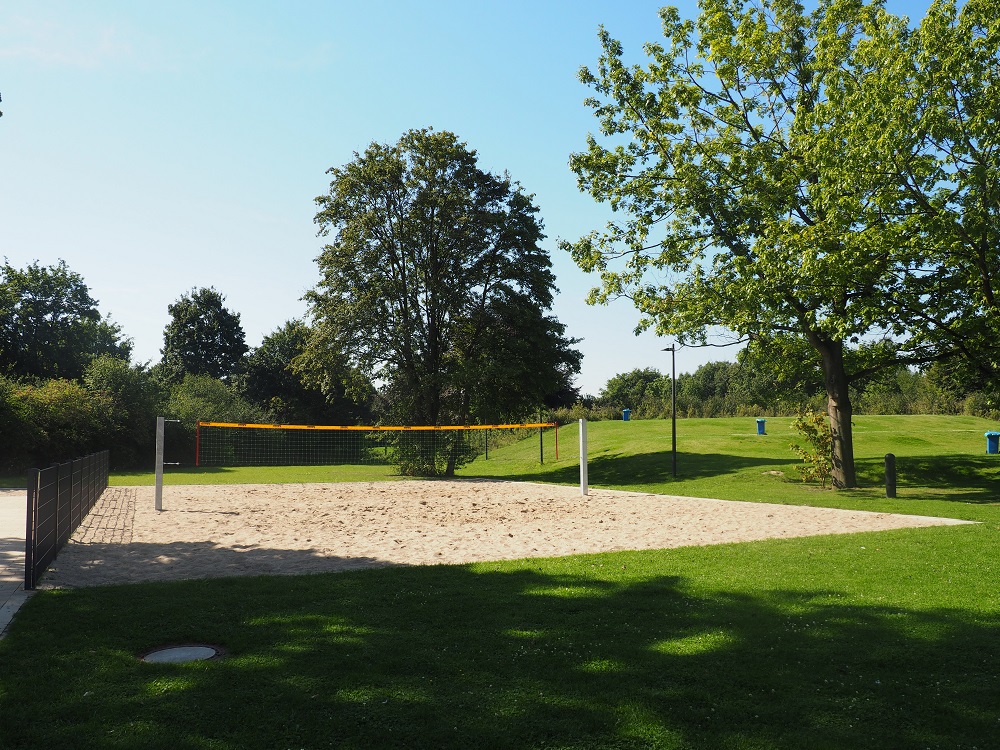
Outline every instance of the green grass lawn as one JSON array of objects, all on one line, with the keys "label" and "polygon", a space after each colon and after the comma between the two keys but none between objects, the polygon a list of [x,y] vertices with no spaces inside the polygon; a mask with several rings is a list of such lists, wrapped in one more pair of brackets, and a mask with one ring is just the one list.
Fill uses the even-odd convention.
[{"label": "green grass lawn", "polygon": [[[986,456],[983,434],[993,423],[962,417],[857,417],[856,446],[866,488],[849,492],[822,491],[794,481],[789,420],[769,419],[766,436],[756,437],[754,419],[678,421],[678,479],[670,477],[670,422],[596,423],[589,425],[591,485],[691,495],[900,511],[974,519],[975,525],[458,566],[388,568],[336,574],[151,584],[39,593],[21,610],[0,647],[0,747],[5,748],[751,748],[996,748],[1000,729],[1000,456]],[[575,428],[560,428],[560,461],[537,466],[537,440],[462,472],[575,483]],[[226,647],[224,659],[183,665],[145,664],[136,657],[159,644],[205,642]],[[281,471],[172,473],[172,481],[205,481],[209,475],[244,481],[304,481]],[[900,498],[886,501],[880,486],[883,454],[898,455]]]}]

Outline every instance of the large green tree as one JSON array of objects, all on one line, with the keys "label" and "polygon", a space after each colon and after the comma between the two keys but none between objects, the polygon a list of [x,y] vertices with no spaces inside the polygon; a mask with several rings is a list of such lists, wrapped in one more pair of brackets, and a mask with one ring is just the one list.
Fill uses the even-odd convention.
[{"label": "large green tree", "polygon": [[[714,325],[734,331],[755,347],[778,351],[806,346],[825,388],[834,440],[833,480],[840,488],[856,485],[849,386],[883,369],[929,362],[952,353],[935,321],[915,318],[915,311],[941,309],[938,322],[957,320],[966,301],[954,276],[947,276],[947,292],[934,288],[934,276],[948,269],[932,256],[928,240],[944,242],[931,212],[916,213],[902,174],[912,174],[924,185],[937,157],[929,140],[918,154],[910,130],[925,128],[918,119],[901,114],[886,128],[858,107],[891,109],[918,96],[928,110],[941,81],[914,91],[906,73],[918,52],[908,24],[875,5],[853,0],[822,0],[810,14],[794,0],[701,0],[698,21],[683,20],[675,8],[661,10],[665,42],[644,48],[650,60],[645,66],[625,64],[621,45],[602,29],[603,54],[596,70],[582,69],[580,78],[597,92],[591,99],[604,141],[590,136],[587,150],[570,158],[581,188],[611,205],[622,218],[568,246],[580,267],[600,273],[602,285],[590,295],[593,302],[629,295],[644,315],[643,324],[687,343],[703,343]],[[892,169],[892,159],[911,145],[910,157]],[[960,46],[964,42],[953,33],[948,41]]]},{"label": "large green tree", "polygon": [[[886,188],[864,207],[869,224],[875,216],[890,216],[895,229],[894,241],[909,248],[913,263],[900,270],[899,292],[889,300],[909,322],[915,344],[938,353],[953,371],[964,371],[964,380],[974,389],[1000,385],[1000,127],[1000,3],[995,0],[937,0],[911,33],[897,34],[873,28],[871,40],[858,48],[863,66],[857,75],[840,77],[833,85],[837,106],[853,113],[853,121],[843,120],[832,133],[847,163],[856,164],[859,180],[887,182]],[[852,131],[872,134],[867,138],[851,138]]]},{"label": "large green tree", "polygon": [[20,270],[5,262],[0,269],[0,371],[12,377],[80,379],[90,360],[105,354],[126,359],[130,357],[131,341],[124,337],[119,326],[101,314],[82,277],[70,269],[63,260],[49,267],[41,266],[37,261]]},{"label": "large green tree", "polygon": [[180,382],[186,374],[205,375],[215,378],[227,378],[240,370],[244,356],[248,351],[239,315],[226,308],[224,296],[213,288],[199,288],[181,296],[176,302],[167,307],[171,318],[164,331],[164,345],[162,351],[162,369],[169,381]]},{"label": "large green tree", "polygon": [[318,259],[322,280],[307,294],[314,332],[300,366],[313,372],[356,373],[383,386],[385,417],[411,424],[459,424],[523,418],[550,396],[568,388],[581,360],[559,321],[549,313],[555,290],[550,258],[540,245],[543,229],[532,200],[510,176],[490,174],[479,167],[476,154],[450,132],[410,130],[395,144],[372,144],[348,164],[328,171],[332,178],[329,194],[317,197],[320,233],[331,238]]}]

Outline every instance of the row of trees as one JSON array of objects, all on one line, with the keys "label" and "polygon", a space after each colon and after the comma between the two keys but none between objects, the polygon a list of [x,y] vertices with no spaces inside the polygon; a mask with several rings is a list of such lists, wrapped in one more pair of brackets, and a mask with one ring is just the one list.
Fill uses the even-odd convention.
[{"label": "row of trees", "polygon": [[[165,415],[182,420],[181,430],[172,434],[172,447],[182,461],[191,459],[191,426],[199,419],[246,422],[357,423],[377,419],[377,413],[394,414],[389,395],[370,386],[364,398],[354,401],[342,389],[331,394],[307,382],[289,363],[300,360],[313,333],[303,321],[290,321],[265,338],[259,347],[248,353],[238,315],[225,308],[223,296],[213,289],[200,289],[184,295],[170,307],[170,322],[164,332],[164,359],[153,367],[131,364],[121,356],[129,348],[112,322],[96,317],[95,300],[70,315],[62,293],[52,294],[53,311],[43,307],[41,293],[29,297],[58,341],[103,341],[96,354],[86,355],[86,346],[66,347],[58,364],[69,375],[69,362],[78,362],[80,377],[48,377],[52,370],[28,371],[28,364],[46,360],[4,355],[5,377],[0,377],[0,469],[8,471],[106,447],[111,449],[117,467],[146,465],[151,457],[155,416]],[[713,362],[677,377],[678,416],[697,417],[787,414],[822,408],[823,390],[810,378],[776,380],[773,372],[745,352],[738,362]],[[936,364],[921,374],[902,367],[852,388],[852,401],[859,411],[870,413],[951,413],[996,414],[1000,406],[987,394],[963,390],[948,368]],[[553,400],[550,416],[560,420],[620,418],[622,409],[631,408],[634,418],[660,418],[670,416],[671,379],[650,367],[613,376],[596,397],[585,397],[571,406]],[[51,291],[70,283],[77,298],[90,299],[83,281],[61,264],[46,269],[36,265],[24,272],[6,274],[26,293],[37,285],[23,285],[24,278],[36,279],[38,288]],[[77,327],[89,332],[97,323],[104,336],[86,338]],[[14,353],[30,349],[26,341],[13,348]],[[41,326],[23,328],[34,338]],[[9,339],[16,327],[6,323],[4,329]],[[9,374],[22,367],[20,378]]]},{"label": "row of trees", "polygon": [[[757,369],[742,362],[712,362],[701,366],[695,372],[678,375],[676,385],[676,403],[678,417],[763,416],[790,416],[825,409],[826,394],[816,382],[778,383]],[[882,372],[878,378],[852,386],[851,396],[857,414],[964,414],[1000,418],[1000,404],[993,394],[958,389],[946,369],[934,365],[923,373],[905,367]],[[621,419],[623,410],[630,409],[632,418],[644,419],[667,418],[671,415],[671,379],[654,368],[643,368],[613,376],[596,397],[586,397],[572,408],[555,410],[552,415],[561,421],[579,419]]]},{"label": "row of trees", "polygon": [[833,435],[835,485],[853,487],[852,386],[882,373],[940,361],[954,379],[994,390],[1000,376],[1000,138],[1000,4],[995,0],[936,0],[918,25],[888,13],[880,1],[822,0],[809,13],[795,0],[700,0],[697,20],[683,19],[675,7],[661,10],[663,40],[645,46],[646,63],[628,65],[622,45],[601,29],[603,52],[596,69],[582,68],[579,78],[595,91],[589,102],[600,122],[600,134],[570,160],[582,189],[614,208],[619,219],[566,247],[581,267],[600,274],[601,284],[590,296],[597,303],[626,295],[644,315],[642,325],[684,343],[703,343],[719,327],[738,334],[753,353],[796,375],[803,370],[824,389]]},{"label": "row of trees", "polygon": [[248,349],[238,315],[225,308],[223,295],[213,289],[194,289],[169,306],[170,321],[165,330],[161,361],[153,365],[129,362],[131,345],[114,322],[101,317],[83,279],[61,262],[48,268],[35,263],[23,270],[3,266],[0,288],[0,471],[18,471],[29,465],[43,465],[97,449],[110,448],[116,469],[150,464],[156,417],[161,415],[182,420],[182,429],[174,436],[184,460],[189,460],[195,421],[351,423],[370,418],[373,397],[354,402],[337,393],[328,394],[308,384],[288,366],[303,351],[310,332],[305,323],[292,320],[267,336],[253,352]]}]

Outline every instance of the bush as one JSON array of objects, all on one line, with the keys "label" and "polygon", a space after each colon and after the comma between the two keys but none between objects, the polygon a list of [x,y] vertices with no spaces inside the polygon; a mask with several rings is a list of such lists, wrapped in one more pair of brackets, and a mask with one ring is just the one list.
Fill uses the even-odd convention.
[{"label": "bush", "polygon": [[577,422],[582,419],[589,421],[606,421],[622,419],[622,412],[612,406],[593,405],[589,407],[579,402],[571,407],[565,407],[549,410],[548,415],[548,421],[556,422],[562,424]]},{"label": "bush", "polygon": [[144,366],[130,366],[127,361],[109,356],[102,356],[95,359],[87,368],[84,375],[84,383],[90,392],[107,398],[112,407],[108,419],[110,428],[104,436],[103,443],[109,449],[112,468],[136,468],[144,465],[151,466],[154,458],[155,422],[160,412],[163,393]]},{"label": "bush", "polygon": [[825,412],[818,413],[810,411],[799,415],[792,424],[792,428],[801,434],[806,443],[805,448],[793,443],[789,447],[805,462],[799,469],[803,482],[819,481],[824,490],[832,472],[833,439],[828,416]]},{"label": "bush", "polygon": [[91,392],[79,383],[61,379],[44,381],[41,385],[21,384],[5,386],[8,410],[12,412],[19,432],[13,445],[8,432],[5,448],[5,471],[22,471],[30,466],[43,467],[75,458],[107,447],[104,442],[111,429],[110,415],[112,411],[112,401],[103,394]]},{"label": "bush", "polygon": [[979,393],[978,392],[967,395],[962,404],[962,413],[969,416],[977,416],[992,419],[1000,419],[1000,401],[995,394]]},{"label": "bush", "polygon": [[6,473],[19,472],[27,466],[24,455],[28,425],[26,418],[24,401],[17,393],[18,383],[0,376],[0,470]]},{"label": "bush", "polygon": [[165,455],[166,461],[178,461],[182,463],[195,463],[195,440],[196,422],[201,421],[247,423],[269,423],[273,421],[268,411],[241,398],[234,389],[219,379],[206,375],[195,375],[187,374],[182,381],[171,388],[164,412],[168,418],[179,420],[180,424],[164,449],[171,455]]}]

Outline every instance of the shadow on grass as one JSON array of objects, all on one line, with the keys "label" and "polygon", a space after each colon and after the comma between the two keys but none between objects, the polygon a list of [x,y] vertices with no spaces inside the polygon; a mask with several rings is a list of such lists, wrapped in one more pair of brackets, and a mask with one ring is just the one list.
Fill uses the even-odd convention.
[{"label": "shadow on grass", "polygon": [[[210,581],[45,593],[33,599],[0,649],[5,668],[0,679],[1,745],[7,749],[32,747],[257,748],[289,747],[408,748],[806,748],[985,747],[995,739],[998,724],[996,667],[1000,628],[995,616],[840,603],[842,592],[819,589],[747,593],[691,593],[691,580],[676,575],[615,576],[611,564],[627,558],[578,558],[594,575],[545,573],[530,567],[485,573],[462,567],[387,569],[319,576]],[[136,655],[159,645],[194,641],[223,645],[228,653],[222,660],[185,665],[139,664]]]},{"label": "shadow on grass", "polygon": [[[958,491],[940,495],[939,500],[983,504],[1000,502],[1000,462],[993,456],[981,456],[971,457],[966,455],[922,456],[915,457],[896,455],[897,483],[898,487],[923,487],[939,489],[962,488]],[[859,459],[856,463],[859,481],[864,486],[877,486],[885,483],[885,463],[883,459]]]},{"label": "shadow on grass", "polygon": [[[610,487],[668,483],[674,480],[672,473],[672,454],[670,450],[639,454],[606,453],[589,459],[588,466],[588,476],[591,484]],[[792,458],[751,457],[728,454],[677,452],[678,480],[701,479],[733,473],[758,466],[790,466],[800,464],[799,460]],[[504,479],[515,481],[537,481],[574,484],[579,481],[579,467],[576,463],[555,467],[539,466],[536,471],[525,471],[502,475]],[[472,476],[473,466],[467,475]]]}]

